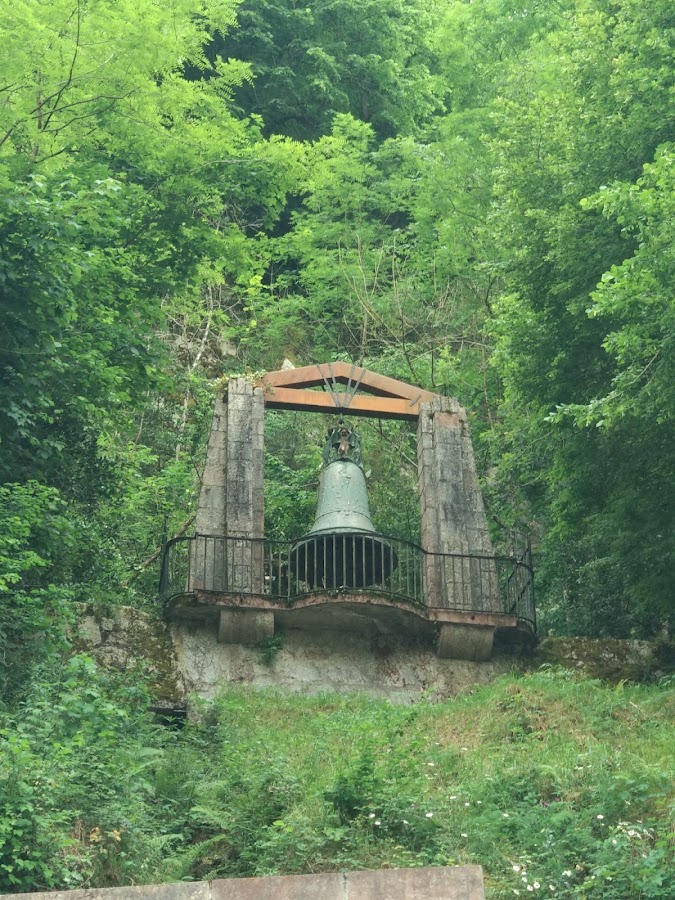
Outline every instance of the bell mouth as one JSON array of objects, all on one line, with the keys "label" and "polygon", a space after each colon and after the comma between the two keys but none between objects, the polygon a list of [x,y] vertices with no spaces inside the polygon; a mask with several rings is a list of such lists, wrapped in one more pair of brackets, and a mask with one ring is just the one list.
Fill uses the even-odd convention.
[{"label": "bell mouth", "polygon": [[312,589],[340,590],[354,588],[363,588],[382,585],[395,569],[399,560],[392,546],[383,536],[371,531],[344,530],[346,531],[311,532],[299,541],[290,549],[290,570],[298,580],[305,583]]}]

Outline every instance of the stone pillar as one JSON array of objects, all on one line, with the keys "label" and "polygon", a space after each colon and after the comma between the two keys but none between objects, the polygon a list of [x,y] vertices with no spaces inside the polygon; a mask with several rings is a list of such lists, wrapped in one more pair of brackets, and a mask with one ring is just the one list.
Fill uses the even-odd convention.
[{"label": "stone pillar", "polygon": [[[227,419],[225,532],[228,536],[227,545],[228,589],[235,592],[263,593],[264,489],[263,485],[264,425],[264,403],[262,390],[254,387],[247,378],[235,378],[228,385]],[[235,540],[238,537],[258,538],[256,542]]]},{"label": "stone pillar", "polygon": [[225,567],[224,544],[214,536],[223,536],[226,530],[226,470],[227,448],[227,406],[223,397],[219,395],[215,400],[214,411],[207,446],[206,456],[195,524],[196,540],[191,544],[189,591],[200,590],[225,590]]},{"label": "stone pillar", "polygon": [[206,457],[195,525],[196,532],[202,534],[224,534],[226,523],[226,497],[227,417],[227,406],[222,396],[217,396],[208,440]]},{"label": "stone pillar", "polygon": [[421,513],[421,538],[423,548],[432,553],[457,554],[444,557],[427,556],[425,560],[425,593],[428,606],[462,610],[501,611],[495,563],[479,557],[493,555],[477,473],[466,412],[454,399],[438,396],[429,403],[421,405],[418,430],[418,485]]},{"label": "stone pillar", "polygon": [[[418,422],[418,494],[420,505],[420,534],[422,547],[427,551],[438,551],[441,546],[438,506],[439,499],[435,465],[433,415],[430,404],[422,404]],[[440,570],[434,557],[425,554],[423,558],[423,569],[422,576],[425,599],[428,607],[443,607],[440,585]]]},{"label": "stone pillar", "polygon": [[[262,389],[256,388],[244,377],[229,381],[226,398],[216,397],[195,526],[197,537],[191,548],[190,582],[187,590],[204,590],[228,593],[234,592],[263,593],[263,544],[264,526],[263,479],[264,403]],[[256,542],[236,540],[241,537],[258,538]]]}]

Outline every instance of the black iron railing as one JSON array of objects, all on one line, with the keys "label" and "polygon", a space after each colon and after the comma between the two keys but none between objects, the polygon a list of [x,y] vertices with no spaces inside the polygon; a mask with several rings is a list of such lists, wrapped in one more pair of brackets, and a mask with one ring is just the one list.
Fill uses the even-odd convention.
[{"label": "black iron railing", "polygon": [[413,543],[390,537],[348,534],[307,536],[295,542],[237,536],[199,535],[174,539],[167,544],[163,557],[160,584],[160,598],[165,604],[174,596],[202,591],[209,593],[264,596],[270,600],[289,605],[300,597],[320,593],[371,593],[423,607],[477,613],[504,613],[513,615],[535,629],[535,616],[532,563],[529,548],[516,557],[479,554],[430,553]]}]

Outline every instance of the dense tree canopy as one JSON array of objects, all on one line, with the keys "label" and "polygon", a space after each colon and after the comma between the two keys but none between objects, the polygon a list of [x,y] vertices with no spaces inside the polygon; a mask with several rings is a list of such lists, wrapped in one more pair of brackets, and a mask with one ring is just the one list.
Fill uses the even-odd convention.
[{"label": "dense tree canopy", "polygon": [[[189,528],[213,391],[222,375],[341,357],[457,397],[471,412],[481,474],[498,545],[517,530],[533,536],[539,569],[541,620],[544,630],[618,635],[658,633],[672,621],[675,399],[673,392],[673,208],[675,160],[675,12],[668,0],[520,0],[380,2],[234,0],[114,3],[100,0],[21,0],[0,10],[4,52],[0,60],[0,466],[3,526],[0,580],[3,599],[17,613],[0,634],[6,648],[18,646],[24,633],[40,640],[43,612],[87,596],[153,604],[156,553],[164,536]],[[302,420],[291,453],[280,423],[269,426],[269,522],[286,534],[311,515],[316,429]],[[373,483],[378,516],[410,537],[417,527],[383,479]],[[411,435],[374,430],[372,447],[391,446],[403,471],[411,467]],[[304,497],[294,512],[288,497]]]}]

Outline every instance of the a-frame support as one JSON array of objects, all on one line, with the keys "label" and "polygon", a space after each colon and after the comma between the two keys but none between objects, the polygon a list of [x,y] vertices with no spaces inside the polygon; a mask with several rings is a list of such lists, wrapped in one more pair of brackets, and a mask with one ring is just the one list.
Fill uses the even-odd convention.
[{"label": "a-frame support", "polygon": [[[429,402],[435,397],[433,393],[343,361],[278,371],[265,374],[261,380],[265,404],[268,408],[323,412],[327,413],[334,412],[352,415],[417,421],[420,411],[420,404]],[[309,390],[316,387],[323,387],[323,391]]]}]

